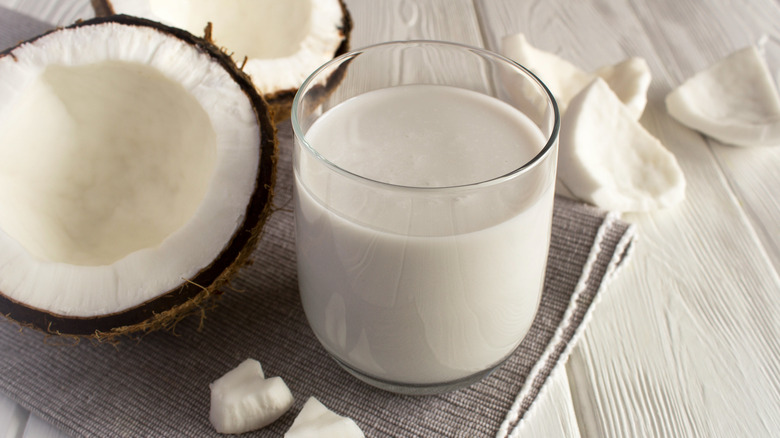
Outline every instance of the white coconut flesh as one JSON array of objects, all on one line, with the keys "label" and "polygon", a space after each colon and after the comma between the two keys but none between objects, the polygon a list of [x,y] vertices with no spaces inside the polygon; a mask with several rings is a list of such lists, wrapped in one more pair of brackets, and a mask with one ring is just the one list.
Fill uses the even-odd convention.
[{"label": "white coconut flesh", "polygon": [[672,206],[683,201],[685,194],[685,178],[674,156],[636,120],[603,79],[597,78],[572,99],[568,110],[562,119],[558,168],[558,177],[576,197],[608,210],[627,212],[651,211]]},{"label": "white coconut flesh", "polygon": [[642,58],[629,58],[616,64],[604,66],[591,73],[584,70],[557,55],[539,49],[531,45],[522,33],[507,35],[502,41],[502,54],[532,71],[548,86],[555,98],[561,113],[565,113],[570,101],[596,78],[601,77],[624,104],[634,119],[639,119],[647,103],[647,93],[651,80],[651,73],[647,62]]},{"label": "white coconut flesh", "polygon": [[278,91],[298,88],[310,73],[332,57],[342,43],[344,37],[340,31],[345,15],[338,0],[232,0],[219,2],[212,0],[111,0],[110,4],[115,13],[132,15],[147,18],[186,30],[196,35],[203,35],[206,26],[210,21],[213,26],[212,38],[218,46],[227,48],[239,65],[243,59],[248,59],[242,70],[251,76],[254,84],[262,93],[273,93]]},{"label": "white coconut flesh", "polygon": [[667,95],[665,102],[670,115],[687,126],[728,144],[739,146],[780,146],[780,96],[763,55],[763,48],[751,46],[737,51],[696,74]]},{"label": "white coconut flesh", "polygon": [[257,178],[260,135],[256,115],[248,98],[226,70],[192,45],[149,27],[105,23],[60,30],[18,47],[0,59],[0,273],[0,291],[10,299],[55,315],[89,317],[116,313],[139,305],[182,284],[215,260],[241,224]]},{"label": "white coconut flesh", "polygon": [[314,397],[309,397],[291,426],[289,430],[285,433],[284,438],[363,438],[365,435],[352,419],[339,415],[331,410]]}]

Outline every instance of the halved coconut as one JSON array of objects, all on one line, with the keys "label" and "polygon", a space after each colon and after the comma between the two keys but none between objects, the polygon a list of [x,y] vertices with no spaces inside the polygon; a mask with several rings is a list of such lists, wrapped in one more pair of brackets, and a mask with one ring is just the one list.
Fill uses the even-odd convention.
[{"label": "halved coconut", "polygon": [[276,139],[267,104],[228,56],[213,45],[186,32],[136,17],[117,16],[90,20],[37,37],[0,54],[0,290],[0,312],[18,322],[53,333],[107,337],[166,327],[201,306],[248,257],[269,212],[275,171]]},{"label": "halved coconut", "polygon": [[303,81],[318,67],[334,57],[345,53],[348,49],[352,24],[350,15],[342,0],[233,0],[227,1],[201,0],[91,0],[97,15],[127,14],[146,18],[184,29],[196,35],[203,35],[208,24],[212,24],[209,37],[218,45],[227,49],[240,64],[246,59],[242,69],[249,74],[258,90],[264,95],[274,111],[276,122],[289,118],[293,98]]}]

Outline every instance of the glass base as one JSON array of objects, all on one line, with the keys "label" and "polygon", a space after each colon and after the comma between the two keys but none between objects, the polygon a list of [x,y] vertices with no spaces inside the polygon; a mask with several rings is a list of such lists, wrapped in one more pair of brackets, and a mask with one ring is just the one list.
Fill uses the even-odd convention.
[{"label": "glass base", "polygon": [[455,391],[469,386],[481,380],[486,377],[499,367],[503,361],[495,366],[483,371],[455,380],[446,382],[426,384],[402,383],[394,382],[374,377],[363,373],[351,367],[347,364],[334,357],[334,360],[344,369],[352,375],[365,383],[380,389],[390,392],[403,395],[419,396],[440,394]]}]

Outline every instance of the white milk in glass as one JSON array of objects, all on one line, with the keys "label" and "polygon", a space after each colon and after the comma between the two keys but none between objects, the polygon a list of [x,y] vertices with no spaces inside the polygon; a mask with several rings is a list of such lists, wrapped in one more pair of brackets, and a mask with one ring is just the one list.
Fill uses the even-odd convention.
[{"label": "white milk in glass", "polygon": [[540,298],[549,241],[554,186],[548,180],[503,188],[501,180],[538,154],[547,141],[538,128],[522,113],[497,99],[482,94],[448,86],[408,85],[371,91],[338,104],[314,122],[304,138],[325,159],[346,172],[325,165],[308,151],[300,152],[296,184],[296,229],[299,283],[303,305],[310,325],[326,349],[348,367],[379,380],[425,385],[465,378],[498,364],[516,348],[532,324]]}]

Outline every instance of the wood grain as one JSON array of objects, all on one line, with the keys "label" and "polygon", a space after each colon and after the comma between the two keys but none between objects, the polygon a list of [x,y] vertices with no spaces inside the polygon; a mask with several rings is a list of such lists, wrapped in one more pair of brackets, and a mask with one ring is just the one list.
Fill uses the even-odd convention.
[{"label": "wood grain", "polygon": [[713,152],[733,191],[742,204],[744,210],[754,227],[756,239],[763,247],[767,255],[772,261],[776,271],[780,271],[780,196],[776,193],[780,183],[780,148],[756,148],[744,149],[721,145],[715,141],[710,140]]},{"label": "wood grain", "polygon": [[565,367],[557,367],[548,378],[538,397],[516,429],[512,433],[511,437],[564,437],[577,438],[581,436],[576,412],[572,403],[572,395],[567,376],[567,371]]},{"label": "wood grain", "polygon": [[474,46],[482,46],[481,36],[474,8],[471,0],[346,0],[345,2],[354,18],[355,26],[353,32],[353,48],[389,41],[399,40],[430,39],[451,41]]},{"label": "wood grain", "polygon": [[79,19],[86,19],[94,17],[94,13],[89,0],[68,0],[64,1],[30,0],[0,0],[0,6],[15,10],[22,13],[35,17],[42,21],[53,24],[57,26],[67,26]]},{"label": "wood grain", "polygon": [[[668,74],[670,89],[677,86],[686,79],[738,49],[751,45],[756,45],[763,36],[769,37],[766,50],[770,71],[780,72],[780,8],[776,2],[760,0],[737,5],[730,5],[720,2],[708,5],[706,9],[687,5],[683,2],[671,2],[663,9],[651,8],[636,0],[634,8],[646,23],[644,27],[655,29],[651,37],[655,40],[667,40],[663,47],[670,49],[657,52]],[[780,148],[742,148],[725,145],[715,140],[701,136],[709,146],[723,175],[749,218],[756,234],[757,240],[771,259],[776,270],[780,270],[780,199],[777,195],[777,189],[780,185]],[[682,42],[689,43],[690,47],[680,46]]]},{"label": "wood grain", "polygon": [[594,312],[593,320],[566,367],[582,436],[774,436],[780,431],[780,405],[778,323],[780,281],[777,274],[779,162],[776,149],[747,151],[719,145],[678,124],[667,115],[662,100],[671,89],[692,74],[764,32],[777,34],[778,4],[753,1],[747,9],[736,3],[608,1],[584,4],[563,1],[525,2],[522,10],[512,14],[515,3],[486,1],[476,3],[482,26],[492,30],[485,38],[494,49],[505,34],[523,31],[532,43],[588,69],[635,55],[647,58],[654,76],[643,124],[676,155],[688,179],[687,200],[681,207],[652,214],[627,216],[639,227],[640,241],[629,268],[624,270]]}]

